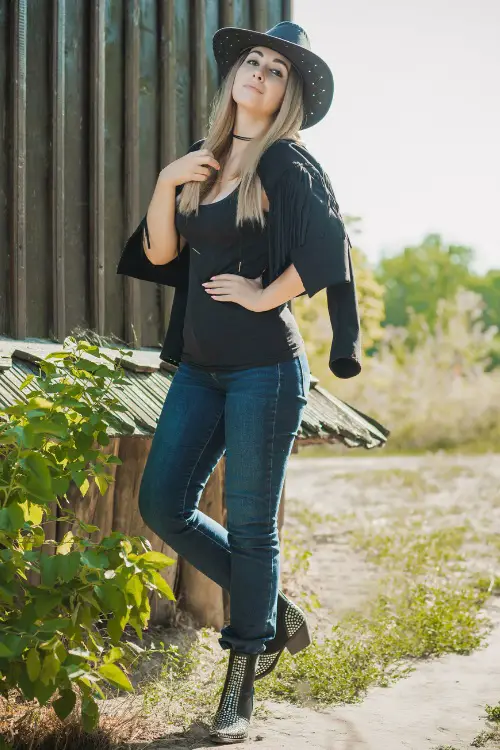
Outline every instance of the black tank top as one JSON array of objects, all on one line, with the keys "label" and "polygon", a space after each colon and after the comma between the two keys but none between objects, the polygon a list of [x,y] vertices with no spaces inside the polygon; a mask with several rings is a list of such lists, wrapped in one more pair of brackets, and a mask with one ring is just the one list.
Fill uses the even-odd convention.
[{"label": "black tank top", "polygon": [[214,275],[225,273],[239,274],[248,278],[255,278],[264,272],[268,264],[268,244],[267,225],[263,228],[256,222],[245,221],[242,226],[236,228],[236,216],[238,187],[232,193],[210,204],[200,205],[198,215],[192,214],[186,216],[176,211],[175,221],[177,230],[189,243],[181,252],[190,252],[188,297],[183,332],[184,343],[181,361],[206,369],[236,370],[286,361],[305,353],[305,346],[295,318],[286,304],[263,312],[253,312],[234,302],[223,302],[212,298],[202,285]]}]

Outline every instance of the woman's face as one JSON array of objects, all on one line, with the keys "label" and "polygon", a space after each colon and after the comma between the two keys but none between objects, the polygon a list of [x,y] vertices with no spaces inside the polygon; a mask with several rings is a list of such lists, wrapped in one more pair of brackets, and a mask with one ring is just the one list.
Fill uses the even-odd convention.
[{"label": "woman's face", "polygon": [[288,80],[291,63],[286,57],[267,47],[261,46],[255,46],[245,57],[236,74],[232,91],[232,95],[235,102],[260,118],[265,117],[271,117],[280,107],[283,100]]}]

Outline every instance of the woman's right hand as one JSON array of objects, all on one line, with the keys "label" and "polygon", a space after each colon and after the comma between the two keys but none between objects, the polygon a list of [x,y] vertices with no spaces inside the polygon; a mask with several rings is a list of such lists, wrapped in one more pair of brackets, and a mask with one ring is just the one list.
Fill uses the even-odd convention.
[{"label": "woman's right hand", "polygon": [[204,182],[210,176],[210,168],[220,170],[220,164],[214,157],[213,153],[207,149],[200,149],[200,150],[188,153],[164,167],[160,172],[158,180],[176,186],[182,185],[187,182],[194,181]]}]

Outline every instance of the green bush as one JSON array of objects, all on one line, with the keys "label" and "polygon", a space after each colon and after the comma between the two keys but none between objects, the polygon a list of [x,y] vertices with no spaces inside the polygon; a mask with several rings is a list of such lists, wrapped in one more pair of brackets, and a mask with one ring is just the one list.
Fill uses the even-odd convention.
[{"label": "green bush", "polygon": [[[101,352],[97,346],[69,337],[64,341],[64,350],[52,353],[39,363],[40,375],[30,374],[19,387],[28,395],[0,413],[0,694],[5,698],[18,690],[27,701],[35,699],[42,705],[50,704],[61,721],[70,715],[80,697],[82,723],[87,732],[97,727],[99,714],[96,697],[105,698],[101,682],[126,691],[134,691],[126,670],[139,655],[163,649],[144,649],[123,637],[126,626],[132,627],[140,640],[150,617],[149,591],[174,600],[174,594],[158,571],[175,561],[151,548],[149,541],[143,536],[131,537],[115,532],[95,543],[86,535],[99,529],[83,522],[69,508],[67,494],[73,481],[84,497],[93,479],[102,495],[113,480],[106,467],[121,460],[100,450],[109,443],[108,427],[130,431],[121,405],[112,391],[123,384],[124,372],[120,364]],[[67,532],[60,542],[45,537],[44,524],[50,521],[71,523],[73,531]],[[28,574],[32,571],[40,573],[40,584],[30,585]],[[59,516],[52,514],[54,500],[59,508]]]},{"label": "green bush", "polygon": [[365,357],[363,371],[358,377],[344,381],[323,374],[322,363],[311,362],[311,369],[335,395],[378,420],[392,431],[386,446],[391,450],[411,451],[462,450],[496,450],[500,440],[500,369],[490,370],[491,360],[490,353],[497,330],[494,326],[486,328],[482,320],[484,303],[475,292],[460,290],[452,300],[441,299],[437,305],[435,326],[431,332],[424,316],[410,310],[408,328],[384,327],[384,337],[373,356]]}]

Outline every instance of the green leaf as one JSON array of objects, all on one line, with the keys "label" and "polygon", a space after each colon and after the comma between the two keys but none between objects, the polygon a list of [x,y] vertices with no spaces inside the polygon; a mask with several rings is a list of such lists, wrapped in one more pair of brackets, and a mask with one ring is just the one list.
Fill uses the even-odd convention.
[{"label": "green leaf", "polygon": [[111,464],[122,465],[122,458],[121,460],[118,456],[112,455],[108,455],[102,460],[107,464]]},{"label": "green leaf", "polygon": [[74,708],[76,701],[76,695],[70,688],[65,690],[60,690],[60,697],[51,703],[60,721],[66,719]]},{"label": "green leaf", "polygon": [[0,658],[10,658],[14,656],[13,652],[10,649],[7,645],[0,641]]},{"label": "green leaf", "polygon": [[71,623],[71,619],[68,617],[59,617],[44,621],[40,628],[40,631],[46,633],[62,631],[66,630],[70,627]]},{"label": "green leaf", "polygon": [[125,673],[115,664],[108,663],[101,666],[98,671],[108,682],[121,689],[133,692],[133,687]]},{"label": "green leaf", "polygon": [[1,509],[0,512],[0,530],[11,532],[15,532],[23,528],[25,520],[24,511],[21,505],[16,502],[12,502],[8,506]]},{"label": "green leaf", "polygon": [[76,576],[81,564],[81,553],[76,550],[66,555],[54,555],[58,561],[58,566],[59,574],[62,580],[67,583],[71,581]]},{"label": "green leaf", "polygon": [[54,495],[63,496],[68,490],[70,485],[70,481],[69,477],[62,476],[52,477],[52,486]]},{"label": "green leaf", "polygon": [[122,658],[124,654],[123,648],[118,647],[113,647],[108,653],[103,656],[104,663],[112,663]]},{"label": "green leaf", "polygon": [[50,474],[46,460],[38,453],[34,452],[31,452],[19,461],[23,465],[34,484],[41,489],[51,490],[51,479]]},{"label": "green leaf", "polygon": [[45,586],[52,588],[56,581],[58,573],[58,555],[49,555],[42,553],[40,557],[40,561],[41,583]]},{"label": "green leaf", "polygon": [[[29,636],[20,635],[17,633],[10,633],[3,635],[2,640],[5,647],[10,650],[11,654],[9,655],[16,657],[21,656],[30,640]],[[29,607],[25,607],[25,613]]]},{"label": "green leaf", "polygon": [[175,596],[171,588],[159,572],[155,570],[156,571],[151,571],[151,576],[152,580],[158,591],[171,601],[176,601]]},{"label": "green leaf", "polygon": [[99,598],[103,605],[103,609],[108,612],[112,612],[122,614],[126,613],[127,604],[125,592],[117,587],[110,581],[103,581],[100,585],[94,587],[95,592]]},{"label": "green leaf", "polygon": [[107,481],[104,476],[100,475],[96,476],[95,477],[95,482],[99,490],[101,495],[104,495],[108,487],[109,486]]},{"label": "green leaf", "polygon": [[80,647],[76,648],[73,648],[68,651],[69,654],[74,655],[87,660],[91,660],[95,659],[95,655],[87,649]]},{"label": "green leaf", "polygon": [[139,564],[141,560],[142,561],[156,568],[160,569],[167,566],[175,563],[175,560],[162,553],[155,551],[150,551],[138,556],[137,561]]},{"label": "green leaf", "polygon": [[80,565],[80,552],[75,551],[65,555],[52,555],[42,554],[40,558],[40,565],[42,580],[42,584],[49,587],[53,587],[57,579],[60,578],[66,583],[72,580],[75,576]]},{"label": "green leaf", "polygon": [[86,732],[91,732],[98,726],[99,718],[99,712],[98,707],[94,699],[90,696],[86,696],[82,698],[81,710],[82,724]]},{"label": "green leaf", "polygon": [[61,541],[57,547],[57,554],[65,555],[69,553],[73,544],[74,537],[73,532],[70,530],[66,532]]},{"label": "green leaf", "polygon": [[41,705],[45,705],[54,693],[57,688],[53,682],[45,683],[39,679],[34,685],[34,690],[35,696]]},{"label": "green leaf", "polygon": [[25,503],[20,504],[24,511],[24,516],[26,521],[30,522],[35,525],[39,525],[42,521],[44,514],[43,509],[39,506],[35,504],[28,501],[23,502]]},{"label": "green leaf", "polygon": [[42,396],[34,396],[29,399],[27,404],[26,413],[29,414],[31,410],[41,410],[42,415],[48,410],[52,409],[55,403]]},{"label": "green leaf", "polygon": [[43,684],[47,685],[51,682],[55,682],[55,679],[59,671],[60,667],[60,663],[59,659],[55,653],[49,652],[44,658],[40,675],[40,679]]},{"label": "green leaf", "polygon": [[6,602],[12,605],[14,602],[14,597],[17,593],[17,587],[9,586],[5,584],[0,584],[0,601]]},{"label": "green leaf", "polygon": [[74,439],[75,445],[77,449],[81,454],[85,454],[92,446],[94,441],[92,434],[88,434],[82,430],[75,433]]},{"label": "green leaf", "polygon": [[107,568],[109,564],[108,556],[102,552],[98,552],[93,549],[89,549],[85,552],[81,553],[81,559],[82,563],[88,565],[89,567],[101,569]]},{"label": "green leaf", "polygon": [[38,618],[42,619],[52,610],[59,605],[62,599],[62,595],[57,593],[44,592],[43,590],[40,590],[35,593],[34,600],[35,611]]},{"label": "green leaf", "polygon": [[68,677],[72,682],[82,677],[87,676],[88,672],[79,665],[75,664],[66,664],[63,668],[66,672]]},{"label": "green leaf", "polygon": [[109,619],[108,620],[106,625],[108,633],[113,643],[117,643],[119,642],[123,634],[124,629],[129,618],[125,615],[122,616],[116,616]]},{"label": "green leaf", "polygon": [[90,533],[97,531],[99,531],[99,527],[94,525],[88,524],[80,520],[78,520],[78,522],[80,526],[85,532]]},{"label": "green leaf", "polygon": [[27,671],[29,678],[32,682],[36,681],[40,675],[41,669],[41,664],[38,652],[36,648],[31,648],[28,652],[26,659],[26,665]]},{"label": "green leaf", "polygon": [[65,418],[63,423],[56,419],[41,419],[41,420],[32,422],[31,426],[33,433],[37,434],[40,433],[57,437],[63,440],[68,437],[68,428]]},{"label": "green leaf", "polygon": [[141,603],[144,587],[138,575],[133,575],[127,582],[126,587],[126,591],[131,594],[137,606],[139,607]]},{"label": "green leaf", "polygon": [[22,390],[28,386],[32,381],[35,377],[34,374],[29,374],[22,382],[18,387]]}]

